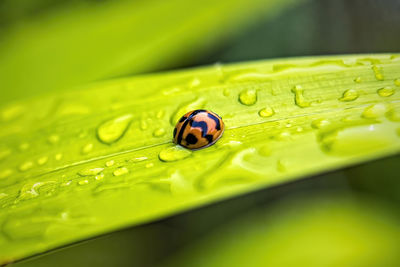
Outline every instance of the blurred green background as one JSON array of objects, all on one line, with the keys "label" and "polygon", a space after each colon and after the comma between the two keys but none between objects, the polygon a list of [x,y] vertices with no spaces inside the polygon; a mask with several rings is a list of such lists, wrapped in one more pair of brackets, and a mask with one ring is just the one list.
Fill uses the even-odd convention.
[{"label": "blurred green background", "polygon": [[[269,58],[326,54],[400,52],[400,0],[337,0],[275,1],[271,0],[193,1],[173,0],[169,1],[87,0],[62,1],[50,0],[23,1],[3,0],[0,5],[0,107],[22,98],[36,97],[58,90],[70,90],[82,83],[129,75],[192,67],[220,62],[234,62]],[[64,248],[17,263],[14,266],[246,266],[400,266],[400,184],[397,172],[400,157],[393,157],[339,171],[323,174],[293,183],[252,193],[146,225],[121,231]]]}]

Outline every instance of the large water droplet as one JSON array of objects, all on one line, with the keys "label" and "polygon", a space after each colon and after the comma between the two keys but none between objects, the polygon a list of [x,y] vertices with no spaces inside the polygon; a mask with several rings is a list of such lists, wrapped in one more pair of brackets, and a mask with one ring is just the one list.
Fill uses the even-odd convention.
[{"label": "large water droplet", "polygon": [[17,201],[29,199],[38,197],[40,194],[45,195],[51,195],[55,190],[56,181],[44,181],[44,182],[40,182],[28,183],[23,186],[20,191]]},{"label": "large water droplet", "polygon": [[255,104],[257,101],[257,91],[254,89],[247,89],[240,92],[239,97],[239,102],[243,104],[244,105],[250,106]]},{"label": "large water droplet", "polygon": [[356,100],[359,96],[358,92],[356,90],[352,89],[347,89],[349,90],[344,91],[341,98],[338,99],[343,102],[347,102]]},{"label": "large water droplet", "polygon": [[81,176],[93,176],[98,174],[104,170],[104,168],[97,167],[95,168],[90,168],[79,171],[78,174]]},{"label": "large water droplet", "polygon": [[117,168],[115,171],[114,169],[113,175],[115,176],[119,176],[124,175],[130,172],[129,171],[126,167],[121,167]]},{"label": "large water droplet", "polygon": [[86,144],[86,145],[82,147],[81,153],[83,154],[87,154],[91,152],[93,150],[93,146],[95,146],[91,143],[90,143]]},{"label": "large water droplet", "polygon": [[385,114],[387,119],[394,122],[400,122],[400,108],[398,105],[397,107],[393,107],[389,109],[389,111]]},{"label": "large water droplet", "polygon": [[167,162],[177,161],[188,157],[190,156],[192,152],[191,151],[180,146],[176,145],[177,146],[168,147],[160,151],[159,155],[159,159],[162,161]]},{"label": "large water droplet", "polygon": [[354,80],[354,82],[359,83],[363,82],[362,81],[362,78],[360,77],[356,77]]},{"label": "large water droplet", "polygon": [[97,136],[100,141],[106,144],[110,144],[115,142],[122,138],[125,133],[129,127],[130,124],[132,119],[132,114],[127,114],[107,121],[101,124],[97,129]]},{"label": "large water droplet", "polygon": [[381,88],[377,90],[378,95],[382,97],[387,97],[391,96],[395,93],[395,89],[394,89],[390,87],[383,87],[385,88]]},{"label": "large water droplet", "polygon": [[315,129],[320,129],[328,126],[332,124],[331,123],[329,120],[322,118],[318,119],[317,119],[313,121],[312,120],[311,127]]},{"label": "large water droplet", "polygon": [[34,165],[32,161],[27,161],[23,163],[18,167],[21,172],[26,171],[32,168]]},{"label": "large water droplet", "polygon": [[95,180],[97,180],[98,181],[103,179],[104,177],[104,173],[101,173],[95,176]]},{"label": "large water droplet", "polygon": [[259,116],[262,117],[267,118],[265,117],[270,117],[275,114],[274,110],[270,107],[268,106],[262,109],[258,112]]},{"label": "large water droplet", "polygon": [[158,119],[162,119],[164,116],[165,115],[165,111],[163,109],[159,110],[156,114],[156,118]]},{"label": "large water droplet", "polygon": [[372,69],[375,75],[376,80],[383,81],[384,79],[383,73],[381,71],[375,64],[374,66],[373,64]]},{"label": "large water droplet", "polygon": [[179,107],[178,108],[172,115],[170,118],[170,124],[174,126],[183,115],[192,110],[201,109],[203,108],[206,102],[204,98],[199,98],[184,104]]},{"label": "large water droplet", "polygon": [[362,117],[370,119],[375,119],[380,117],[384,115],[387,110],[387,106],[381,103],[379,103],[377,104],[371,105],[365,108],[362,114]]},{"label": "large water droplet", "polygon": [[160,137],[164,135],[165,135],[166,132],[164,128],[159,128],[155,130],[154,129],[153,136],[156,137]]},{"label": "large water droplet", "polygon": [[295,85],[291,90],[293,94],[294,92],[295,98],[295,104],[300,107],[302,108],[309,107],[311,106],[311,102],[305,100],[303,93],[304,93],[304,89],[299,85]]},{"label": "large water droplet", "polygon": [[365,125],[361,125],[349,127],[343,127],[324,132],[319,135],[319,141],[323,151],[329,154],[337,156],[346,156],[361,155],[376,151],[380,151],[383,149],[392,147],[394,143],[398,142],[398,138],[391,127],[386,124],[367,124]]}]

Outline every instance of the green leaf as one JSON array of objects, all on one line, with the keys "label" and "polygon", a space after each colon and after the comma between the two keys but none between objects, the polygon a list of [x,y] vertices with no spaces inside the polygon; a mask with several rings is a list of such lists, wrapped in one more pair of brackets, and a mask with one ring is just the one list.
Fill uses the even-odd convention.
[{"label": "green leaf", "polygon": [[190,63],[190,59],[202,56],[204,51],[239,33],[258,18],[271,16],[279,9],[295,1],[289,0],[282,1],[274,0],[245,0],[213,1],[209,0],[198,2],[180,0],[162,1],[132,1],[121,0],[87,4],[87,1],[64,5],[49,12],[23,20],[7,28],[0,44],[0,102],[40,94],[108,77],[158,70],[179,65],[180,62]]},{"label": "green leaf", "polygon": [[[57,247],[118,229],[158,219],[162,217],[240,194],[397,153],[400,149],[400,86],[400,55],[358,55],[274,60],[230,65],[220,65],[178,72],[148,75],[90,84],[77,90],[25,100],[3,107],[0,112],[1,141],[0,150],[0,263],[16,260]],[[197,108],[209,109],[222,116],[226,126],[224,135],[214,146],[193,152],[173,145],[171,141],[175,120],[185,112]]]}]

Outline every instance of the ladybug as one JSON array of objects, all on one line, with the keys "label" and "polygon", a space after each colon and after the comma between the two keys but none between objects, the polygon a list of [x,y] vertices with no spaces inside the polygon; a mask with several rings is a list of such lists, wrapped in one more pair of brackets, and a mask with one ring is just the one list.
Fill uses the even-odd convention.
[{"label": "ladybug", "polygon": [[222,135],[224,131],[224,124],[221,117],[215,113],[210,111],[204,110],[195,110],[187,113],[178,121],[174,129],[173,136],[174,143],[175,143],[190,149],[195,150],[203,148],[210,146],[216,142]]}]

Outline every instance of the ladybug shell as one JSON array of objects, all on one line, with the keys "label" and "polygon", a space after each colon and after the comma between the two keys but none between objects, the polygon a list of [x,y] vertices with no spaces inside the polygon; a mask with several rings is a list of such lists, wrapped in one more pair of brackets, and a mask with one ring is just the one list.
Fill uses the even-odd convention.
[{"label": "ladybug shell", "polygon": [[224,124],[221,118],[216,114],[210,111],[204,110],[195,110],[187,113],[179,120],[175,127],[173,135],[174,142],[187,148],[194,150],[204,148],[209,146],[213,144],[221,137],[224,130]]}]

